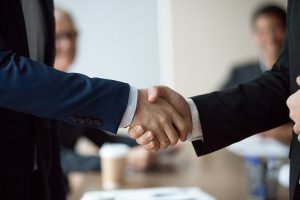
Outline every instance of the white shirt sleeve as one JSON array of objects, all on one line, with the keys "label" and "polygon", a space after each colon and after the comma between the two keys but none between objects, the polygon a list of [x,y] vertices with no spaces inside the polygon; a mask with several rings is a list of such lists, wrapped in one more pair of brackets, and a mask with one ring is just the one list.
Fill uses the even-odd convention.
[{"label": "white shirt sleeve", "polygon": [[124,128],[128,127],[131,123],[133,119],[136,110],[138,94],[138,89],[131,86],[130,85],[130,90],[128,102],[127,107],[120,124],[119,126],[120,128]]},{"label": "white shirt sleeve", "polygon": [[198,140],[203,140],[203,134],[200,121],[199,114],[196,106],[192,99],[187,99],[187,101],[190,107],[192,118],[192,124],[193,126],[192,133],[189,134],[187,140],[192,141],[190,142]]}]

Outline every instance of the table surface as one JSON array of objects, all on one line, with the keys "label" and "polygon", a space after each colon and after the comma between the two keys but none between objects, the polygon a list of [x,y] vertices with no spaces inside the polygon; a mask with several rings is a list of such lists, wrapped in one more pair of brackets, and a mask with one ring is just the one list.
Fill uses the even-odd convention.
[{"label": "table surface", "polygon": [[[190,144],[188,144],[183,146],[181,151],[171,159],[172,166],[161,166],[160,168],[144,173],[126,173],[126,181],[124,189],[140,188],[169,186],[190,187],[198,187],[213,196],[219,200],[240,200],[247,199],[247,194],[246,175],[242,158],[233,154],[226,150],[221,150],[217,152],[198,158],[195,154]],[[101,177],[100,173],[92,172],[87,173],[74,173],[69,176],[72,183],[71,188],[72,192],[68,195],[68,200],[79,200],[80,198],[85,192],[95,190],[101,190]],[[281,185],[278,190],[278,200],[284,200],[288,199],[288,189],[284,188]]]}]

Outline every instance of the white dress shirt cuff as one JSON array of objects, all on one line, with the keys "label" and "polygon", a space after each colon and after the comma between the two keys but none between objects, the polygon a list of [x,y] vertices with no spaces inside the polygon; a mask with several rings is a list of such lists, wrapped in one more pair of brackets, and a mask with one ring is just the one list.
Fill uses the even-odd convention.
[{"label": "white dress shirt cuff", "polygon": [[130,86],[130,91],[128,101],[127,107],[120,124],[119,126],[120,128],[124,128],[128,127],[131,123],[133,119],[136,110],[138,94],[138,89],[134,87]]},{"label": "white dress shirt cuff", "polygon": [[187,140],[192,141],[190,142],[198,140],[203,140],[203,134],[200,122],[199,114],[196,106],[192,99],[187,99],[187,101],[190,107],[192,118],[192,124],[193,126],[192,133],[189,134]]}]

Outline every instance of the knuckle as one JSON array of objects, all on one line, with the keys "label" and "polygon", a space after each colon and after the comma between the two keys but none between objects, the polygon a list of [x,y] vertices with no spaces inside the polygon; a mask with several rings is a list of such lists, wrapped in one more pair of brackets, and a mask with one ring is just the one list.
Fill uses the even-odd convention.
[{"label": "knuckle", "polygon": [[294,114],[295,113],[291,112],[290,111],[289,116],[291,119],[294,119]]},{"label": "knuckle", "polygon": [[166,114],[162,114],[160,118],[160,122],[163,123],[167,123],[168,121],[168,116]]},{"label": "knuckle", "polygon": [[135,129],[136,128],[130,128],[129,131],[129,135],[130,137],[135,139],[139,138],[142,134],[137,132]]},{"label": "knuckle", "polygon": [[187,134],[189,129],[190,128],[186,125],[188,124],[183,124],[181,132],[183,134]]},{"label": "knuckle", "polygon": [[142,145],[146,145],[147,144],[145,139],[143,138],[139,138],[136,140],[138,144]]},{"label": "knuckle", "polygon": [[132,138],[137,139],[137,137],[135,131],[131,130],[129,130],[129,136]]},{"label": "knuckle", "polygon": [[155,148],[155,145],[153,141],[149,143],[148,147],[151,149]]},{"label": "knuckle", "polygon": [[170,142],[169,146],[171,146],[175,145],[177,141],[175,140],[170,140]]},{"label": "knuckle", "polygon": [[165,143],[160,143],[160,148],[164,148],[165,147]]},{"label": "knuckle", "polygon": [[170,142],[170,146],[172,146],[176,145],[179,139],[180,138],[176,138],[176,140],[172,140],[174,141]]},{"label": "knuckle", "polygon": [[297,134],[299,134],[300,130],[299,131],[299,127],[296,123],[293,127],[293,131]]},{"label": "knuckle", "polygon": [[151,131],[149,131],[146,136],[147,137],[147,141],[152,141],[155,137],[154,133]]},{"label": "knuckle", "polygon": [[295,106],[295,102],[290,96],[290,99],[288,103],[288,107],[290,108],[294,108]]},{"label": "knuckle", "polygon": [[286,102],[287,106],[290,107],[291,103],[291,97],[289,97]]},{"label": "knuckle", "polygon": [[155,148],[153,147],[148,146],[150,145],[145,145],[144,148],[145,150],[150,151]]},{"label": "knuckle", "polygon": [[138,139],[135,141],[140,145],[145,145]]},{"label": "knuckle", "polygon": [[169,144],[169,142],[165,142],[160,144],[160,148],[163,149],[167,148]]},{"label": "knuckle", "polygon": [[143,139],[139,138],[135,140],[137,141],[136,142],[141,145],[144,145],[142,140]]}]

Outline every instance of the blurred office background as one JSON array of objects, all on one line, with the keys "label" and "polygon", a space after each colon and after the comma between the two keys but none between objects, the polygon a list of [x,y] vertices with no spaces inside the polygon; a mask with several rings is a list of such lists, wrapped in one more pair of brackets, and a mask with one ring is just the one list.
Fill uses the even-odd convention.
[{"label": "blurred office background", "polygon": [[78,55],[72,71],[83,73],[93,77],[96,76],[128,82],[138,87],[144,87],[164,83],[178,90],[186,96],[195,95],[211,91],[219,87],[234,64],[257,58],[258,53],[251,37],[250,22],[252,13],[260,4],[274,2],[285,7],[287,0],[226,0],[222,1],[216,0],[99,0],[56,0],[56,5],[63,7],[69,11],[74,17],[79,30],[79,42]]},{"label": "blurred office background", "polygon": [[[252,14],[259,5],[266,3],[274,3],[286,7],[287,0],[155,0],[55,0],[56,5],[69,11],[74,18],[79,33],[78,42],[78,51],[75,63],[70,71],[82,73],[92,77],[98,77],[118,80],[127,82],[137,87],[147,87],[160,84],[165,84],[177,90],[186,97],[212,91],[218,89],[224,81],[234,65],[257,59],[259,53],[253,41],[250,23]],[[243,166],[243,159],[224,150],[202,158],[197,158],[190,144],[186,144],[186,148],[181,153],[181,158],[174,161],[175,165],[179,170],[177,176],[163,172],[148,174],[145,178],[131,176],[133,181],[129,184],[130,188],[164,186],[171,184],[181,186],[199,186],[206,191],[213,194],[217,199],[237,199],[246,194],[246,176]],[[79,189],[78,194],[99,187],[89,185],[90,182],[97,183],[98,179],[94,180],[92,175],[79,183],[88,185]],[[283,199],[285,199],[287,191],[283,190]],[[160,174],[164,174],[166,179],[162,180]],[[188,165],[189,173],[184,172]],[[72,200],[78,197],[71,195]],[[191,158],[192,162],[186,162]]]}]

